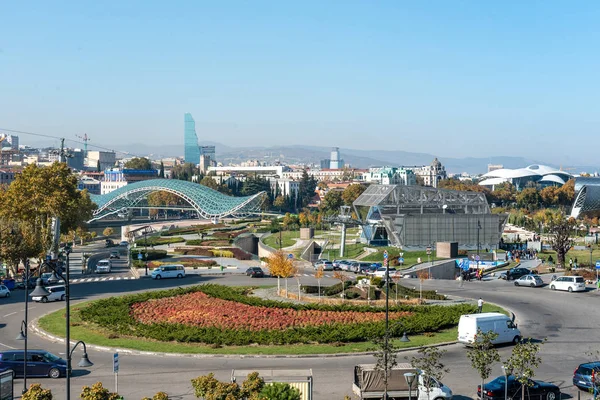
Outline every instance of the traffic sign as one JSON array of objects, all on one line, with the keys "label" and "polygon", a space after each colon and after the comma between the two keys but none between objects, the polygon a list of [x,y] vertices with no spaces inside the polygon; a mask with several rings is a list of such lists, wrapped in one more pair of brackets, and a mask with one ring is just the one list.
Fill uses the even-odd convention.
[{"label": "traffic sign", "polygon": [[114,373],[118,373],[119,369],[119,355],[118,353],[114,353],[113,356],[113,371]]},{"label": "traffic sign", "polygon": [[138,260],[142,260],[143,258],[143,256],[141,252],[139,253],[138,254],[138,258],[137,256]]},{"label": "traffic sign", "polygon": [[475,259],[476,261],[480,261],[480,256],[478,255],[476,255]]},{"label": "traffic sign", "polygon": [[600,260],[597,260],[595,266],[596,264],[596,269],[600,269]]},{"label": "traffic sign", "polygon": [[383,256],[383,258],[387,260],[388,258],[388,252],[386,251],[384,251]]},{"label": "traffic sign", "polygon": [[402,264],[404,263],[404,259],[403,257],[399,257],[398,260],[399,263]]},{"label": "traffic sign", "polygon": [[432,250],[431,246],[427,246],[426,251],[427,255],[431,255],[432,251]]},{"label": "traffic sign", "polygon": [[291,253],[289,254],[288,255],[288,259],[293,259],[294,257],[295,256]]}]

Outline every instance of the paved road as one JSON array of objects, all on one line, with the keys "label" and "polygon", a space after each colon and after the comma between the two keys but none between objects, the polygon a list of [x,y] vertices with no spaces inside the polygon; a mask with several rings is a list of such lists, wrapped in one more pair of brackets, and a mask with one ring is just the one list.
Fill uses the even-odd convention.
[{"label": "paved road", "polygon": [[[551,292],[548,288],[522,288],[501,280],[485,282],[465,282],[462,288],[454,281],[431,280],[424,283],[424,289],[436,289],[443,293],[472,298],[482,297],[486,301],[500,304],[516,312],[518,325],[526,336],[540,339],[549,338],[542,351],[543,364],[536,375],[541,379],[555,382],[567,393],[576,396],[570,381],[574,368],[586,359],[585,352],[592,348],[598,348],[596,304],[600,301],[600,295],[593,291],[582,293]],[[213,371],[219,379],[228,379],[232,369],[265,369],[312,368],[315,382],[315,399],[342,399],[345,394],[351,394],[352,368],[356,363],[373,362],[372,356],[355,356],[335,358],[249,358],[229,357],[205,358],[139,355],[122,355],[119,379],[119,389],[126,399],[138,399],[163,389],[176,399],[194,399],[190,379]],[[72,285],[73,302],[124,293],[207,282],[235,285],[257,284],[259,280],[235,275],[220,276],[190,276],[182,280],[166,280],[156,281],[144,279],[122,281],[103,281]],[[475,372],[471,369],[463,345],[447,346],[445,361],[451,370],[444,380],[459,396],[474,397],[474,389],[480,381]],[[22,343],[15,340],[23,314],[23,292],[16,292],[12,298],[1,300],[0,348],[22,347]],[[113,388],[112,353],[92,350],[89,355],[95,366],[87,370],[75,369],[72,385],[75,394],[80,386],[100,381]],[[51,343],[30,333],[30,348],[43,348],[58,354],[64,352],[64,344]],[[30,315],[36,317],[63,307],[64,303],[31,304]],[[43,379],[42,384],[53,390],[57,398],[64,398],[64,380]],[[499,348],[503,359],[508,357],[511,346]],[[268,278],[260,280],[261,284],[274,284],[277,280]],[[405,280],[407,286],[418,286],[418,280]],[[315,280],[310,277],[302,277],[303,282],[310,283]],[[498,364],[494,369],[494,376],[502,373]],[[79,350],[74,359],[74,366],[78,361]],[[401,353],[400,360],[411,353]]]}]

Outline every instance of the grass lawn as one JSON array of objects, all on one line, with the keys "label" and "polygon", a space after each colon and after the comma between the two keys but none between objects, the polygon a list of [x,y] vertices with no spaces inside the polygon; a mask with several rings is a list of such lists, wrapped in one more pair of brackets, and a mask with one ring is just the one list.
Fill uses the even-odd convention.
[{"label": "grass lawn", "polygon": [[[284,248],[292,246],[296,243],[296,239],[300,239],[300,230],[296,231],[281,231],[282,246],[280,247]],[[263,239],[263,243],[270,247],[275,249],[279,249],[279,233],[275,233],[270,235]],[[315,236],[322,235],[327,235],[328,231],[315,230],[314,234]]]},{"label": "grass lawn", "polygon": [[[399,257],[399,253],[402,252],[403,253],[404,263],[405,266],[410,266],[416,264],[420,256],[422,262],[428,262],[428,256],[426,251],[402,251],[395,247],[378,247],[377,252],[369,255],[362,260],[367,261],[383,262],[383,253],[387,250],[390,259]],[[433,260],[441,260],[442,258],[435,257],[435,251],[429,258],[433,257]]]},{"label": "grass lawn", "polygon": [[[115,336],[106,330],[83,322],[79,317],[78,310],[85,306],[88,302],[72,305],[71,322],[71,340],[83,340],[86,344],[131,349],[141,351],[193,354],[229,354],[252,355],[309,354],[324,354],[347,353],[370,351],[375,347],[370,341],[351,343],[327,344],[310,344],[263,346],[231,346],[219,348],[204,345],[154,341],[141,338]],[[425,335],[409,336],[410,342],[400,342],[397,338],[394,343],[399,348],[415,347],[453,341],[457,340],[457,327],[456,327]],[[64,310],[60,310],[40,318],[39,325],[42,329],[54,335],[65,337],[65,321]],[[509,315],[506,311],[497,306],[485,303],[483,312],[499,311]]]},{"label": "grass lawn", "polygon": [[[587,250],[574,250],[572,249],[566,254],[565,261],[568,266],[569,258],[573,259],[577,258],[578,264],[584,263],[585,265],[589,265],[590,261],[590,251],[586,249]],[[538,257],[546,261],[551,254],[554,264],[556,264],[557,260],[556,252],[552,250],[545,250],[539,253]],[[593,248],[592,257],[592,263],[595,267],[596,260],[600,260],[600,249],[596,248]]]}]

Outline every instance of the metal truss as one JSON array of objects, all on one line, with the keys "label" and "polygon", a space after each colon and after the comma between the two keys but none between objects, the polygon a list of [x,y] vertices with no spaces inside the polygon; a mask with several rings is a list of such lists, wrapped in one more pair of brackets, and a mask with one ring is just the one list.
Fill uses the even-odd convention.
[{"label": "metal truss", "polygon": [[376,206],[384,213],[393,213],[397,214],[406,213],[436,213],[445,212],[471,214],[490,214],[490,209],[484,193],[449,190],[418,186],[392,185],[371,185],[353,203],[354,207],[366,206],[371,207]]},{"label": "metal truss", "polygon": [[151,192],[162,191],[174,194],[186,201],[203,219],[218,219],[230,216],[243,216],[256,213],[262,204],[264,191],[251,196],[243,197],[236,197],[228,196],[202,185],[186,181],[170,179],[152,179],[129,184],[105,195],[91,195],[91,200],[99,206],[94,212],[93,217],[89,222],[95,221],[128,208],[133,207],[146,198]]}]

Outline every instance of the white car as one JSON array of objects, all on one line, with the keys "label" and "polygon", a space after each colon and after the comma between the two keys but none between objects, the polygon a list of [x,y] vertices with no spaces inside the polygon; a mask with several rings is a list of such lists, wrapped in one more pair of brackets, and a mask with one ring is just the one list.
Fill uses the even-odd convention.
[{"label": "white car", "polygon": [[333,271],[334,269],[333,263],[331,261],[325,260],[319,260],[318,262],[314,264],[314,266],[315,270],[320,269],[318,268],[322,267],[324,271]]},{"label": "white car", "polygon": [[152,271],[151,276],[154,279],[159,280],[165,278],[176,278],[180,279],[185,277],[185,270],[183,265],[179,265],[175,264],[176,265],[163,265],[156,268]]},{"label": "white car", "polygon": [[0,285],[0,297],[10,297],[10,290],[4,285]]},{"label": "white car", "polygon": [[520,286],[537,287],[543,286],[543,282],[540,276],[538,275],[525,275],[514,281],[514,285],[516,286]]},{"label": "white car", "polygon": [[96,272],[97,274],[104,273],[110,273],[111,271],[112,264],[111,260],[107,259],[102,259],[97,262],[96,267]]},{"label": "white car", "polygon": [[561,276],[551,282],[549,286],[551,290],[564,290],[569,292],[580,291],[586,291],[585,281],[582,276]]},{"label": "white car", "polygon": [[[377,277],[384,278],[386,275],[386,267],[379,267],[375,272],[371,274],[372,276]],[[392,267],[388,267],[390,276],[396,273],[396,269]]]},{"label": "white car", "polygon": [[64,301],[66,297],[65,286],[62,285],[58,286],[51,286],[44,288],[50,293],[46,296],[32,296],[33,301],[45,303],[49,301]]}]

